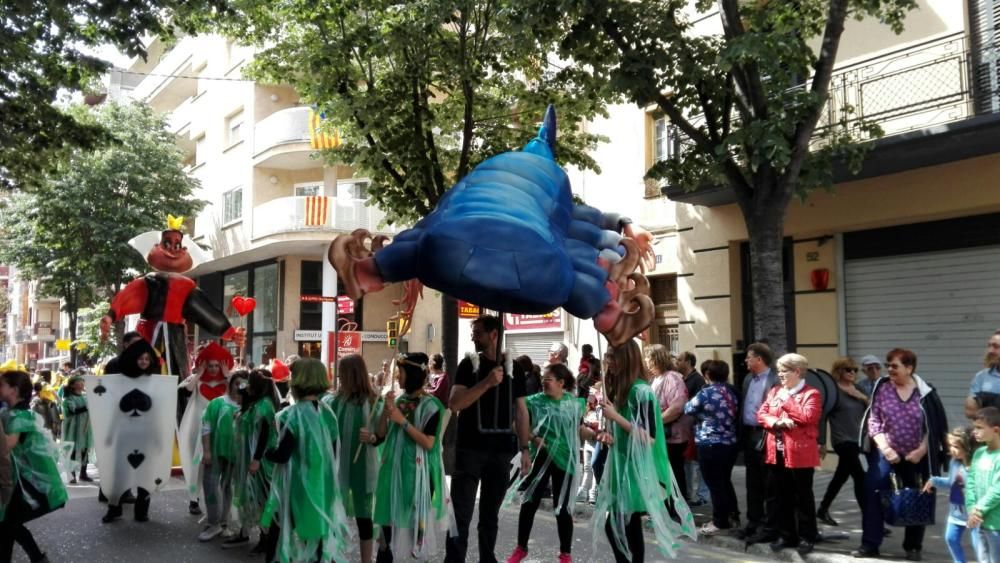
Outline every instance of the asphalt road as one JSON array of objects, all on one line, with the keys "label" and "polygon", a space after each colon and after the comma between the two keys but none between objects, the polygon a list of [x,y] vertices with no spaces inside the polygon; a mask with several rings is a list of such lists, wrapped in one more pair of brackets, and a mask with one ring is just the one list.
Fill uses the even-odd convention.
[{"label": "asphalt road", "polygon": [[[37,540],[52,562],[157,563],[252,561],[248,547],[234,550],[222,550],[218,540],[206,543],[198,542],[196,537],[201,528],[198,518],[187,514],[187,501],[180,482],[173,479],[164,492],[154,495],[148,523],[137,523],[132,518],[131,506],[126,505],[124,518],[112,524],[102,524],[100,520],[106,506],[97,502],[97,488],[91,485],[70,486],[71,498],[66,507],[29,524]],[[537,514],[527,563],[555,561],[558,555],[558,543],[554,516],[542,507]],[[590,520],[582,515],[575,522],[573,553],[576,562],[612,562],[613,558],[604,540],[599,541],[597,551],[592,549]],[[688,543],[677,560],[707,562],[762,562],[767,560],[715,547]],[[517,522],[517,509],[502,510],[497,554],[503,561],[514,548]],[[651,542],[647,547],[647,561],[661,561]],[[474,534],[476,518],[473,518],[469,554],[476,554]],[[15,546],[14,562],[27,562],[25,555]],[[356,550],[351,559],[357,561]]]}]

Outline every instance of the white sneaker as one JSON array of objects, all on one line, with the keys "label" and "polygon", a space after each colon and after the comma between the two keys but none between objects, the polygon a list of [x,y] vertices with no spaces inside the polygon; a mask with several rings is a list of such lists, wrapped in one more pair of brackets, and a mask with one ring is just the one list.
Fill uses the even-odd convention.
[{"label": "white sneaker", "polygon": [[218,525],[207,525],[203,530],[198,537],[199,541],[204,542],[210,541],[222,533],[222,527]]},{"label": "white sneaker", "polygon": [[236,536],[238,531],[232,530],[227,527],[223,527],[223,530],[220,536],[221,540],[227,540],[232,538]]}]

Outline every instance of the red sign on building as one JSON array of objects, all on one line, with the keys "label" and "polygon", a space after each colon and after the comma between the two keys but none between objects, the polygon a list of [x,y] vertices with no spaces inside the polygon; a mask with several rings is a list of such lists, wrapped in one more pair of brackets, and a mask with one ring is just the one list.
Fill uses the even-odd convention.
[{"label": "red sign on building", "polygon": [[300,295],[300,302],[332,302],[336,301],[336,297],[329,296],[315,295]]},{"label": "red sign on building", "polygon": [[337,315],[344,315],[353,314],[355,310],[355,302],[348,295],[337,296]]},{"label": "red sign on building", "polygon": [[361,333],[356,331],[339,331],[335,333],[331,331],[327,333],[331,349],[335,351],[334,362],[347,355],[352,354],[360,354],[362,347]]},{"label": "red sign on building", "polygon": [[478,318],[481,314],[481,308],[477,305],[462,300],[458,300],[458,314],[459,318],[473,319]]},{"label": "red sign on building", "polygon": [[507,332],[530,332],[555,331],[562,330],[562,313],[561,309],[557,309],[550,313],[537,315],[515,314],[504,314],[504,327]]}]

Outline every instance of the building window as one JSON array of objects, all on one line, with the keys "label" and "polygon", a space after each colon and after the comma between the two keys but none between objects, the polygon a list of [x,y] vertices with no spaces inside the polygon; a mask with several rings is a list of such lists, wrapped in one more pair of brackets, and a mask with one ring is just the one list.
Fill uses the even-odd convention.
[{"label": "building window", "polygon": [[242,187],[238,187],[223,194],[223,224],[227,224],[238,220],[242,218],[243,205],[242,194]]},{"label": "building window", "polygon": [[664,116],[654,119],[653,134],[653,159],[654,163],[665,160],[670,156],[669,145],[669,129],[667,120]]},{"label": "building window", "polygon": [[[301,266],[300,295],[310,295],[321,296],[323,291],[322,278],[322,262],[302,260]],[[304,302],[300,301],[299,328],[303,330],[320,330],[322,326],[322,302]]]},{"label": "building window", "polygon": [[337,198],[345,200],[366,201],[368,197],[367,192],[370,182],[367,180],[352,180],[348,181],[338,182],[337,191]]},{"label": "building window", "polygon": [[246,269],[242,271],[225,274],[223,278],[223,301],[225,308],[225,313],[228,319],[233,326],[245,326],[243,321],[240,316],[230,305],[234,296],[239,295],[245,297],[249,295],[249,286],[250,284],[249,273]]},{"label": "building window", "polygon": [[314,182],[312,183],[307,183],[295,184],[294,189],[296,197],[313,196],[318,196],[323,195],[323,188],[324,186],[322,182]]},{"label": "building window", "polygon": [[200,135],[195,141],[195,165],[199,165],[205,162],[207,157],[207,144],[205,135]]},{"label": "building window", "polygon": [[278,266],[275,262],[254,268],[254,295],[257,305],[253,312],[253,325],[255,333],[272,333],[276,331],[278,314]]},{"label": "building window", "polygon": [[230,146],[243,140],[242,132],[243,124],[243,110],[241,110],[227,118],[227,124],[228,145]]}]

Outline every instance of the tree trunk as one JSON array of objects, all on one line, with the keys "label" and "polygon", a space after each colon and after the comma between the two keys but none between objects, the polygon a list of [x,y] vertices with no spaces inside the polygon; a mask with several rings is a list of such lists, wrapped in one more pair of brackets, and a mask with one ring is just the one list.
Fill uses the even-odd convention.
[{"label": "tree trunk", "polygon": [[458,361],[458,307],[457,300],[453,297],[446,294],[442,294],[441,311],[441,320],[442,332],[441,336],[442,348],[442,354],[445,359],[445,368],[450,382],[454,383],[454,379]]},{"label": "tree trunk", "polygon": [[67,310],[69,321],[69,339],[71,343],[70,347],[70,362],[75,368],[77,364],[78,349],[72,343],[76,341],[77,337],[78,313],[78,309],[75,304],[69,305],[68,303]]},{"label": "tree trunk", "polygon": [[758,211],[745,217],[749,237],[750,265],[754,318],[753,335],[744,335],[750,341],[766,341],[777,358],[787,351],[786,313],[784,295],[783,252],[783,231],[786,206],[758,205]]}]

